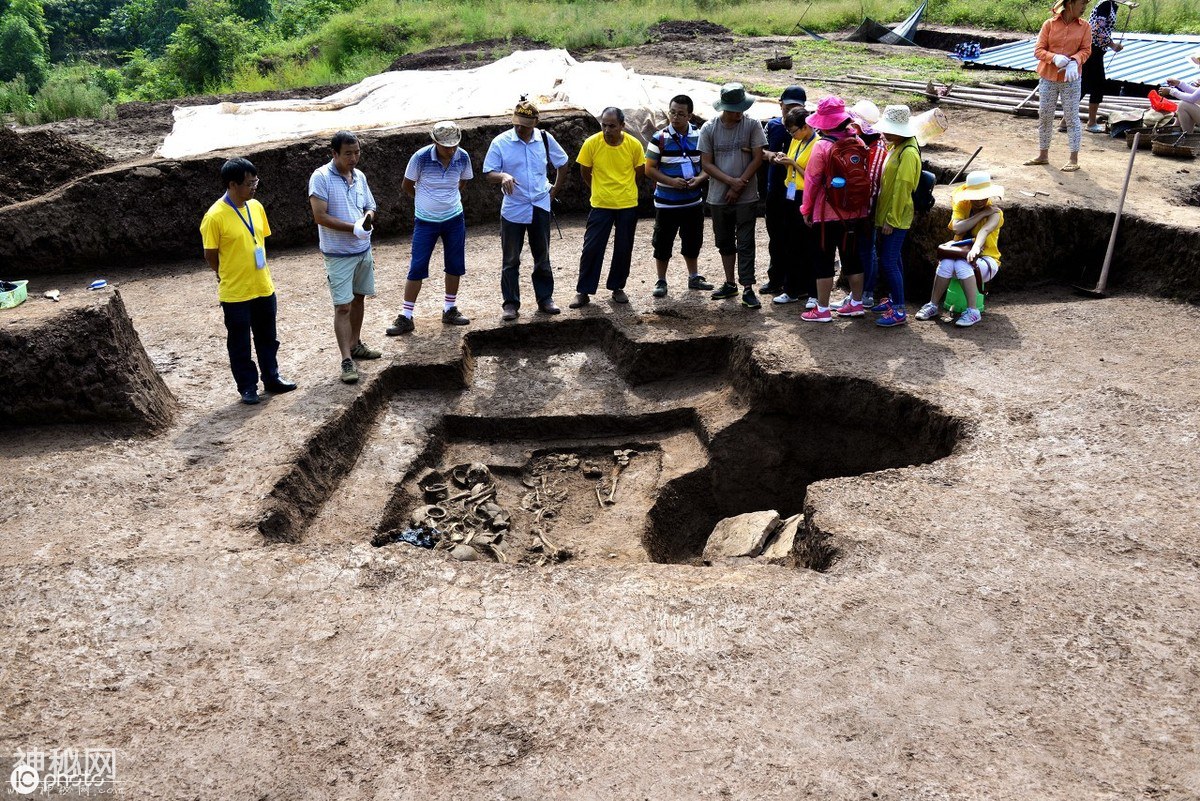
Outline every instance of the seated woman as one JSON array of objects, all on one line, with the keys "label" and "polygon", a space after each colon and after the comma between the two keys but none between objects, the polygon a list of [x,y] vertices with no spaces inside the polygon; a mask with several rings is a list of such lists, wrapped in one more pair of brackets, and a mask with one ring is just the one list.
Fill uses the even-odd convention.
[{"label": "seated woman", "polygon": [[[1171,78],[1166,80],[1170,96],[1179,101],[1177,117],[1184,134],[1192,134],[1195,130],[1196,125],[1200,120],[1200,86],[1177,79]],[[1200,66],[1200,49],[1189,55],[1189,62]]]},{"label": "seated woman", "polygon": [[962,284],[968,307],[955,323],[964,328],[980,322],[981,314],[976,307],[978,283],[990,281],[998,271],[1000,262],[998,239],[1003,222],[1003,211],[991,201],[1003,199],[1004,187],[992,183],[990,173],[983,171],[973,171],[967,175],[966,183],[954,191],[952,196],[953,210],[949,227],[955,235],[969,243],[958,247],[959,253],[954,253],[954,242],[939,247],[940,261],[936,273],[930,302],[924,305],[916,315],[917,320],[930,320],[938,315],[939,306],[952,277],[957,277]]}]

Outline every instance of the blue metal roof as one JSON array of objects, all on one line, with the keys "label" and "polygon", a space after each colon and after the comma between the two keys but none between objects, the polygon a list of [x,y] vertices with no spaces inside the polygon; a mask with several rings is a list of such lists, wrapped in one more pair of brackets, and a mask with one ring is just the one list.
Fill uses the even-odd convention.
[{"label": "blue metal roof", "polygon": [[[1162,35],[1138,33],[1126,33],[1123,38],[1124,49],[1120,53],[1109,51],[1105,57],[1106,78],[1113,81],[1123,81],[1151,86],[1161,85],[1166,78],[1177,78],[1190,81],[1200,78],[1200,69],[1186,58],[1200,48],[1200,35]],[[1033,54],[1036,38],[1024,41],[1005,44],[983,49],[979,58],[965,64],[1031,71],[1035,71],[1037,62]],[[1116,35],[1115,39],[1121,42],[1121,35]]]}]

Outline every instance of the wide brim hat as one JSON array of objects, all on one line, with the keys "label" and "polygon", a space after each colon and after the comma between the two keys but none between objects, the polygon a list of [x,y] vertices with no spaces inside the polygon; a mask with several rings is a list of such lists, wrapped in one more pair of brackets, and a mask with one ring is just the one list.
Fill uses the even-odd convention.
[{"label": "wide brim hat", "polygon": [[808,116],[806,122],[812,128],[818,130],[830,130],[835,129],[851,118],[845,107],[844,101],[835,95],[820,99],[815,113]]},{"label": "wide brim hat", "polygon": [[713,108],[718,111],[743,112],[750,108],[754,103],[754,99],[747,94],[743,85],[739,83],[728,83],[721,87],[719,99],[713,102]]},{"label": "wide brim hat", "polygon": [[1004,187],[993,182],[989,172],[980,170],[968,173],[965,183],[953,191],[953,198],[955,202],[965,200],[1002,199],[1004,195]]},{"label": "wide brim hat", "polygon": [[863,99],[856,102],[853,106],[847,110],[850,115],[856,122],[863,123],[869,126],[873,125],[881,118],[881,113],[877,105],[872,101],[868,99]]},{"label": "wide brim hat", "polygon": [[916,136],[916,128],[913,124],[909,107],[905,105],[890,105],[885,107],[879,120],[872,125],[876,132],[909,138]]},{"label": "wide brim hat", "polygon": [[460,143],[462,136],[459,126],[454,121],[442,121],[435,124],[431,131],[431,138],[435,143],[444,147],[455,147]]}]

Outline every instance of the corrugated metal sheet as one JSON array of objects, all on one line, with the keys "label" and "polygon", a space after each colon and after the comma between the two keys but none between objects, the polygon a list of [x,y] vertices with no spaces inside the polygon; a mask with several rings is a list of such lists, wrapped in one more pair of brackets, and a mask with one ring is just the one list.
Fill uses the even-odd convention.
[{"label": "corrugated metal sheet", "polygon": [[[1115,81],[1124,81],[1152,86],[1160,85],[1167,78],[1178,78],[1191,81],[1200,77],[1200,69],[1187,60],[1187,56],[1200,48],[1200,36],[1188,35],[1161,35],[1137,33],[1126,33],[1123,40],[1124,51],[1106,53],[1105,67],[1107,79]],[[1036,38],[1025,41],[1000,45],[982,50],[979,58],[969,63],[973,65],[1032,71],[1036,71],[1036,61],[1033,54]]]}]

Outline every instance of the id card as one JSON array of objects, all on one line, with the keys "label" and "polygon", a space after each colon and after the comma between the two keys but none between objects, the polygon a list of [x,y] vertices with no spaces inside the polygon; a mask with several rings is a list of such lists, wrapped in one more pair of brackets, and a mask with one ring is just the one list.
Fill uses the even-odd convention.
[{"label": "id card", "polygon": [[797,186],[793,183],[788,183],[786,186],[786,199],[789,201],[795,201],[797,192]]},{"label": "id card", "polygon": [[266,265],[265,248],[261,245],[256,247],[254,253],[256,269],[264,269]]},{"label": "id card", "polygon": [[682,177],[686,180],[692,180],[695,176],[693,164],[690,158],[684,160],[681,164]]}]

